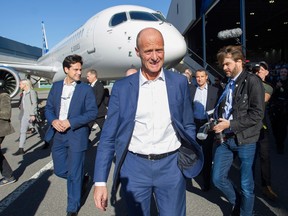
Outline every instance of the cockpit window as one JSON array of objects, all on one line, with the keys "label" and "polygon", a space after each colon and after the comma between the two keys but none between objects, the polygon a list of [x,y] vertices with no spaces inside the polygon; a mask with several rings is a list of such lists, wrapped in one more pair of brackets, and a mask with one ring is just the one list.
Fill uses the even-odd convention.
[{"label": "cockpit window", "polygon": [[159,12],[160,13],[153,13],[154,17],[155,16],[160,20],[164,22],[167,22],[164,16]]},{"label": "cockpit window", "polygon": [[151,21],[160,21],[154,16],[153,15],[153,14],[146,12],[134,11],[130,11],[132,12],[129,12],[131,20],[136,20]]},{"label": "cockpit window", "polygon": [[127,21],[127,17],[125,12],[121,12],[121,13],[116,14],[111,18],[110,22],[110,26],[115,26],[120,24],[126,21]]}]

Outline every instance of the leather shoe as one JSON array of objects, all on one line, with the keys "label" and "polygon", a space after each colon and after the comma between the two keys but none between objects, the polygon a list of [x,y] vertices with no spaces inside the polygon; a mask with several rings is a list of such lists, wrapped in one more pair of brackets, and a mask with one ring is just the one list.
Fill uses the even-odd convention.
[{"label": "leather shoe", "polygon": [[67,216],[77,216],[79,214],[76,212],[67,212]]},{"label": "leather shoe", "polygon": [[15,156],[19,155],[23,155],[25,153],[23,148],[19,148],[18,151],[17,151],[14,153],[12,154]]}]

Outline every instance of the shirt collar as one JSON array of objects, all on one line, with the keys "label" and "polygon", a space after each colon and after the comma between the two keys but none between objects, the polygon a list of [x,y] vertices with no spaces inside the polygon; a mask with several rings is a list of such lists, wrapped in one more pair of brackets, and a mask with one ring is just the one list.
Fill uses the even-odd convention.
[{"label": "shirt collar", "polygon": [[142,73],[141,68],[140,71],[140,86],[141,86],[148,83],[159,80],[165,81],[165,76],[163,71],[163,67],[161,70],[161,71],[158,76],[155,80],[147,80],[147,79]]},{"label": "shirt collar", "polygon": [[236,80],[240,75],[243,71],[242,71],[239,73],[233,78],[230,80],[236,81]]},{"label": "shirt collar", "polygon": [[63,84],[67,86],[71,86],[75,87],[77,83],[74,81],[70,84],[68,84],[64,81],[66,81],[66,77],[63,82]]},{"label": "shirt collar", "polygon": [[206,82],[205,85],[203,89],[202,89],[197,85],[197,88],[201,90],[204,90],[204,89],[207,90],[208,86],[208,84]]},{"label": "shirt collar", "polygon": [[93,86],[91,87],[94,87],[95,84],[98,80],[97,79],[89,85]]}]

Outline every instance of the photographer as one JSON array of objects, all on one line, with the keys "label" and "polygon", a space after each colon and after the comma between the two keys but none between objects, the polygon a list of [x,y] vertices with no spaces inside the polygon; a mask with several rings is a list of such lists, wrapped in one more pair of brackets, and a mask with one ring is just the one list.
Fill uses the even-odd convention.
[{"label": "photographer", "polygon": [[[278,197],[276,193],[272,190],[271,181],[271,172],[270,149],[270,143],[268,139],[268,135],[267,119],[266,112],[263,121],[263,126],[261,130],[259,139],[257,143],[257,148],[256,155],[254,163],[254,174],[255,172],[255,166],[257,155],[258,151],[259,152],[260,164],[261,176],[262,192],[265,196],[271,200],[276,200]],[[265,110],[266,108],[268,103],[273,93],[273,88],[269,83],[265,82],[265,78],[267,77],[269,73],[268,68],[268,64],[263,61],[258,64],[255,64],[253,68],[252,67],[252,72],[254,73],[261,78],[265,92]]]},{"label": "photographer", "polygon": [[[256,147],[262,125],[262,120],[264,116],[264,90],[261,79],[255,75],[244,70],[245,58],[242,51],[241,46],[228,46],[219,50],[217,57],[218,63],[223,69],[229,79],[226,88],[221,96],[215,109],[215,117],[218,122],[213,129],[216,133],[223,133],[223,139],[216,148],[213,167],[212,180],[216,187],[222,191],[228,200],[233,205],[231,215],[239,215],[252,216],[254,201],[254,181],[252,168],[255,155]],[[238,194],[228,176],[229,171],[233,162],[234,155],[238,156],[240,163],[240,170],[241,194]]]},{"label": "photographer", "polygon": [[[214,109],[218,100],[219,96],[219,90],[220,89],[208,84],[208,72],[204,69],[198,69],[195,74],[196,78],[197,86],[191,84],[191,91],[192,103],[194,114],[194,121],[196,125],[196,132],[199,132],[199,128],[208,122],[209,118],[206,112]],[[212,153],[214,138],[214,131],[208,131],[208,136],[201,140],[197,138],[197,142],[202,146],[204,155],[204,163],[203,168],[201,172],[201,175],[203,179],[203,187],[200,188],[204,191],[208,191],[210,188],[211,175],[212,159]]]}]

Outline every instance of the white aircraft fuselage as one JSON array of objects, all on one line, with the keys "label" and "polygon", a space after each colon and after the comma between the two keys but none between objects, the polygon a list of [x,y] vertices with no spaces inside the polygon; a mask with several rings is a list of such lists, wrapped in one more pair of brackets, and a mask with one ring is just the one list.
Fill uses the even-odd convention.
[{"label": "white aircraft fuselage", "polygon": [[125,76],[125,71],[132,66],[140,69],[141,62],[135,51],[136,43],[136,38],[139,31],[147,27],[152,27],[158,29],[162,34],[164,38],[165,60],[165,66],[169,68],[179,63],[186,53],[187,47],[184,38],[176,28],[171,24],[167,22],[160,12],[144,7],[132,5],[121,5],[106,9],[98,13],[91,18],[83,25],[59,43],[44,55],[38,59],[35,64],[27,64],[11,62],[0,62],[0,73],[5,71],[20,72],[41,77],[53,82],[64,79],[65,73],[63,72],[62,63],[65,57],[72,54],[77,54],[83,56],[83,71],[82,78],[86,75],[85,70],[92,68],[97,70],[99,78],[106,80],[117,79]]}]

